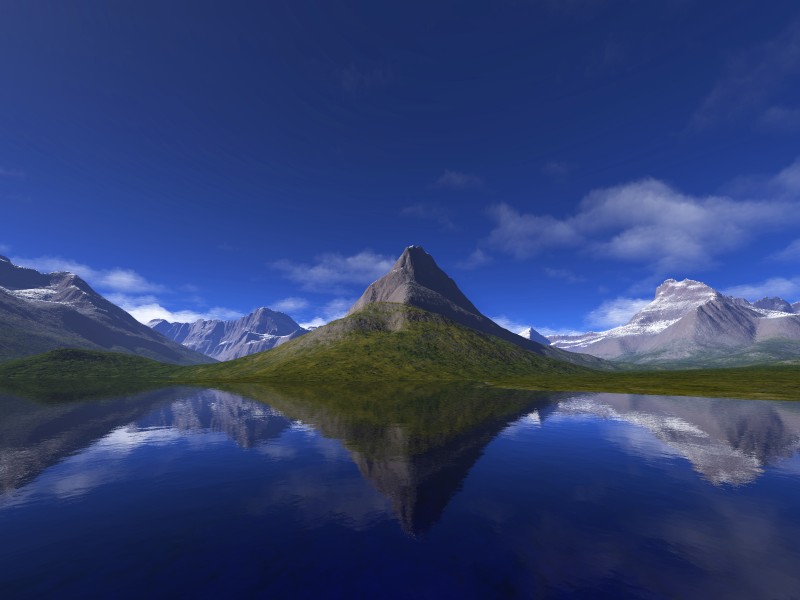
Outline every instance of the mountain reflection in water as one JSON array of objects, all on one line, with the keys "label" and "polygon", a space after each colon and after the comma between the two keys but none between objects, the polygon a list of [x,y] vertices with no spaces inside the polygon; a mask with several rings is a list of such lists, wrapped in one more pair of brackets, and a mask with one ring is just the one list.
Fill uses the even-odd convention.
[{"label": "mountain reflection in water", "polygon": [[[28,540],[29,553],[0,553],[0,562],[28,561],[50,543],[52,511],[77,510],[85,501],[90,512],[121,502],[130,494],[154,517],[164,510],[207,543],[255,545],[264,553],[270,538],[254,537],[263,526],[283,540],[310,539],[327,548],[326,536],[367,535],[382,548],[405,548],[383,524],[395,520],[407,541],[422,539],[445,554],[427,560],[447,562],[447,552],[506,557],[466,589],[481,590],[481,585],[508,585],[519,593],[600,590],[621,596],[650,597],[656,581],[666,596],[700,597],[704,594],[750,594],[790,598],[798,576],[787,565],[800,558],[797,517],[787,518],[786,494],[800,489],[800,403],[607,394],[552,394],[455,385],[328,388],[247,386],[218,389],[177,387],[84,401],[25,400],[13,394],[0,397],[0,522]],[[205,539],[196,527],[197,514],[211,515],[220,529]],[[768,559],[752,554],[751,539],[776,550]],[[288,552],[283,570],[298,568],[301,554]],[[18,596],[29,580],[18,574],[9,589]],[[655,544],[631,565],[637,543]],[[477,576],[466,562],[458,567],[465,581]],[[44,579],[38,593],[58,593],[63,582],[50,588]],[[667,584],[658,572],[664,568],[676,577]],[[341,568],[341,558],[315,556],[313,560],[332,561]],[[759,509],[745,516],[745,501]],[[752,579],[756,566],[768,579]],[[380,561],[377,546],[368,560]],[[168,489],[171,500],[155,500]],[[282,593],[278,578],[270,592]],[[0,566],[0,593],[6,575]],[[103,489],[118,490],[106,499]]]}]

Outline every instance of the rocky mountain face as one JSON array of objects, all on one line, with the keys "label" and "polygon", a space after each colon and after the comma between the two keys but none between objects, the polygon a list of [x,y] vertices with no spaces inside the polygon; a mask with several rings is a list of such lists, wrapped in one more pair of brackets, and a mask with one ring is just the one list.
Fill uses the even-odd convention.
[{"label": "rocky mountain face", "polygon": [[762,309],[781,312],[792,313],[796,312],[792,304],[781,298],[777,297],[766,297],[753,303],[753,306],[757,308]]},{"label": "rocky mountain face", "polygon": [[752,304],[744,299],[725,296],[707,285],[698,281],[669,279],[657,288],[654,300],[640,311],[625,325],[604,332],[591,332],[576,336],[554,336],[549,338],[554,346],[572,351],[585,352],[599,357],[640,364],[679,363],[726,366],[795,358],[800,357],[800,315],[795,314],[793,306],[781,298],[767,298]]},{"label": "rocky mountain face", "polygon": [[396,303],[408,305],[441,315],[460,325],[503,339],[533,352],[568,362],[596,366],[601,366],[589,357],[578,358],[574,355],[529,338],[525,338],[502,327],[481,313],[466,297],[451,278],[437,265],[432,256],[419,246],[408,246],[391,270],[384,276],[370,285],[347,313],[351,315],[371,303]]},{"label": "rocky mountain face", "polygon": [[60,348],[73,348],[114,351],[134,354],[164,362],[179,364],[197,364],[214,362],[209,358],[169,340],[141,323],[93,290],[86,282],[76,275],[64,272],[47,274],[14,265],[6,257],[0,257],[0,360],[18,358]]},{"label": "rocky mountain face", "polygon": [[220,320],[199,320],[193,323],[173,323],[163,320],[155,320],[148,323],[149,326],[166,337],[191,349],[221,361],[230,360],[276,347],[307,332],[288,315],[262,307],[239,319],[226,321]]}]

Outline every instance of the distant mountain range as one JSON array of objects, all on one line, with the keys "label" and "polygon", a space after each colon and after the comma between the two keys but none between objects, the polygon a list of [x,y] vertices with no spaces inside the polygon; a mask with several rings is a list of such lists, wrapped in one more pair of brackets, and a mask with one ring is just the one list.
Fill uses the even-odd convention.
[{"label": "distant mountain range", "polygon": [[271,349],[308,332],[286,314],[262,307],[243,317],[235,320],[199,320],[193,323],[173,323],[160,319],[149,321],[148,326],[170,339],[196,351],[221,361],[229,360]]},{"label": "distant mountain range", "polygon": [[643,365],[688,366],[729,366],[800,359],[800,303],[791,304],[780,298],[765,298],[755,303],[724,295],[704,283],[687,279],[682,281],[669,279],[657,288],[654,300],[633,316],[627,324],[610,330],[579,335],[549,337],[552,345],[567,350],[591,354],[601,358]]},{"label": "distant mountain range", "polygon": [[0,360],[22,357],[58,348],[98,349],[124,352],[176,364],[197,364],[257,355],[254,361],[238,365],[225,377],[320,376],[343,369],[356,378],[371,368],[371,376],[415,378],[424,372],[431,376],[440,373],[455,377],[519,376],[531,370],[562,372],[566,365],[604,369],[617,368],[613,362],[664,368],[730,366],[800,360],[800,303],[792,304],[781,298],[765,298],[754,303],[722,294],[700,281],[669,279],[657,288],[655,298],[625,325],[606,331],[546,338],[531,328],[516,334],[500,326],[478,310],[452,280],[420,246],[408,246],[388,273],[369,286],[344,318],[309,332],[287,315],[263,307],[237,320],[200,320],[193,323],[173,323],[162,320],[151,321],[148,328],[90,288],[80,277],[69,273],[43,273],[13,265],[8,259],[0,256]]},{"label": "distant mountain range", "polygon": [[83,280],[76,275],[64,272],[44,274],[34,270],[13,265],[8,258],[0,256],[0,360],[23,357],[59,348],[74,348],[113,351],[134,354],[164,362],[178,364],[198,364],[215,362],[209,358],[170,340],[137,321],[126,312],[97,293]]}]

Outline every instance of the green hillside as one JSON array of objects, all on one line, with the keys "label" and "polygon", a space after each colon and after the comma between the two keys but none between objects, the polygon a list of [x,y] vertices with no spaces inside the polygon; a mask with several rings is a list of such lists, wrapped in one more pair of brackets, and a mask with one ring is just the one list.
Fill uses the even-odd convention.
[{"label": "green hillside", "polygon": [[37,391],[40,395],[51,389],[64,393],[89,386],[94,394],[122,388],[172,384],[219,386],[250,382],[281,382],[308,385],[414,381],[418,382],[467,381],[521,389],[559,391],[586,391],[800,400],[800,366],[794,365],[697,370],[608,372],[588,369],[541,356],[499,339],[452,323],[444,317],[405,305],[377,303],[272,350],[224,363],[183,367],[169,365],[130,355],[78,350],[61,350],[0,364],[0,387]]},{"label": "green hillside", "polygon": [[298,381],[349,380],[484,380],[503,377],[518,377],[534,373],[571,374],[589,371],[584,368],[533,353],[503,340],[456,324],[442,316],[402,304],[374,303],[351,315],[269,351],[218,364],[192,367],[183,372],[195,381],[249,381],[271,379]]}]

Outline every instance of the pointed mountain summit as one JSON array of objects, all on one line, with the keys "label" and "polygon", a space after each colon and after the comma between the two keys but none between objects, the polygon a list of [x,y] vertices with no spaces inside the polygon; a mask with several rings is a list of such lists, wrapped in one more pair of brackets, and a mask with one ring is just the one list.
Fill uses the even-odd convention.
[{"label": "pointed mountain summit", "polygon": [[289,381],[333,380],[408,381],[487,381],[538,374],[566,374],[587,373],[584,367],[613,368],[608,362],[593,356],[570,352],[535,342],[504,329],[480,313],[459,289],[455,282],[438,267],[432,257],[418,246],[409,246],[387,274],[369,286],[345,317],[334,321],[270,350],[194,371],[196,376],[212,379],[259,380],[278,378]]},{"label": "pointed mountain summit", "polygon": [[454,314],[467,313],[480,316],[478,309],[468,300],[455,283],[435,262],[433,258],[420,246],[409,246],[404,251],[389,273],[370,285],[350,310],[348,314],[352,314],[367,304],[373,302],[388,302],[406,304],[442,314],[446,311]]},{"label": "pointed mountain summit", "polygon": [[531,351],[571,362],[576,362],[574,356],[539,342],[536,338],[527,338],[505,329],[481,313],[463,293],[456,284],[436,263],[432,256],[420,246],[409,246],[404,251],[391,270],[384,276],[370,285],[355,304],[350,309],[347,315],[352,315],[372,303],[395,303],[411,306],[443,316],[458,324],[499,338]]}]

